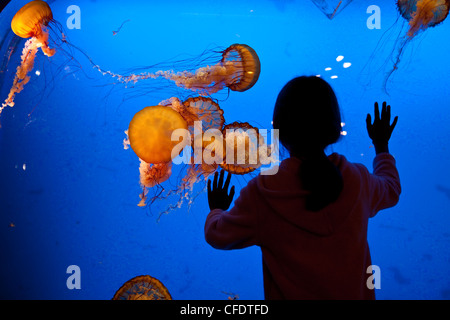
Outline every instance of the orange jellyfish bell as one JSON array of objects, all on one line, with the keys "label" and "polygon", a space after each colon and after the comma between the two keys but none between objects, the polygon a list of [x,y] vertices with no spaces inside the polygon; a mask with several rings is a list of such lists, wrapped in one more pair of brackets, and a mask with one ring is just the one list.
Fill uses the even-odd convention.
[{"label": "orange jellyfish bell", "polygon": [[232,63],[235,69],[229,82],[227,85],[231,90],[241,92],[250,89],[257,81],[259,77],[261,68],[259,58],[254,49],[247,45],[243,44],[233,44],[223,52],[222,64]]},{"label": "orange jellyfish bell", "polygon": [[56,50],[48,48],[48,39],[49,35],[46,27],[49,22],[53,20],[53,15],[49,6],[46,2],[39,0],[34,0],[22,7],[14,16],[11,23],[11,28],[16,35],[23,38],[34,38],[43,51],[48,56],[53,56]]},{"label": "orange jellyfish bell", "polygon": [[167,162],[172,160],[172,150],[180,141],[172,141],[172,133],[177,129],[183,129],[187,130],[187,124],[181,115],[169,107],[163,106],[147,107],[136,113],[129,125],[128,134],[130,145],[133,150],[139,158],[148,163],[160,163]]},{"label": "orange jellyfish bell", "polygon": [[42,25],[46,26],[53,18],[52,12],[49,6],[46,2],[39,0],[35,0],[30,2],[24,6],[17,12],[13,18],[11,23],[11,27],[13,32],[20,37],[25,38],[35,37],[42,32],[41,27]]},{"label": "orange jellyfish bell", "polygon": [[128,281],[121,286],[114,295],[113,300],[173,300],[167,288],[157,279],[148,275],[142,275],[133,278]]},{"label": "orange jellyfish bell", "polygon": [[[200,56],[202,59],[194,64],[206,63],[207,65],[194,70],[190,67],[186,70],[181,71],[167,70],[159,70],[155,72],[146,72],[139,74],[122,75],[100,69],[100,67],[96,66],[99,71],[104,75],[108,75],[113,77],[124,83],[132,82],[135,83],[141,80],[163,78],[174,81],[176,86],[189,90],[195,91],[204,96],[213,94],[227,87],[234,91],[245,91],[254,86],[259,77],[261,68],[259,58],[254,49],[247,45],[243,44],[234,44],[223,50],[210,52],[206,51]],[[220,53],[218,57],[213,56],[216,53]],[[153,68],[158,67],[155,64]],[[210,55],[215,57],[208,57]]]}]

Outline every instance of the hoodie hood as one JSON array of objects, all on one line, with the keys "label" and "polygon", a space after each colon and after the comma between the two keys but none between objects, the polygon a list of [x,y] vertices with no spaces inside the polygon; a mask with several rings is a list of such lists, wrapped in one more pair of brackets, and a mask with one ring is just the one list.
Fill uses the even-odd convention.
[{"label": "hoodie hood", "polygon": [[[306,231],[321,236],[326,236],[331,235],[339,224],[342,223],[349,211],[342,209],[342,201],[338,201],[343,197],[340,196],[338,200],[319,211],[315,212],[306,210],[305,205],[305,201],[310,192],[304,188],[298,174],[302,160],[298,158],[292,157],[282,161],[280,165],[279,170],[276,175],[259,175],[257,179],[257,186],[260,193],[271,209],[289,222]],[[343,171],[345,168],[346,159],[342,156],[334,153],[328,157],[340,170],[344,177]],[[344,188],[341,194],[345,192],[345,180],[344,183]]]}]

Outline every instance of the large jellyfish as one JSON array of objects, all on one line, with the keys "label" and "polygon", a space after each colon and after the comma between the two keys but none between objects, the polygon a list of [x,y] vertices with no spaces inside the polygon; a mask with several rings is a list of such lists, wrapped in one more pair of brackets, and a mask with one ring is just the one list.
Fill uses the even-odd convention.
[{"label": "large jellyfish", "polygon": [[402,17],[408,21],[409,28],[405,36],[401,41],[397,56],[395,58],[393,67],[386,77],[384,84],[385,92],[386,90],[387,82],[392,74],[397,70],[405,48],[407,44],[411,41],[421,32],[431,27],[434,27],[443,22],[448,15],[450,7],[450,0],[397,0],[397,7]]},{"label": "large jellyfish", "polygon": [[[243,44],[233,44],[224,50],[216,52],[220,54],[219,58],[214,58],[215,51],[202,53],[200,60],[205,62],[212,59],[212,63],[194,70],[182,70],[178,71],[170,70],[160,70],[153,72],[146,72],[137,74],[123,75],[103,70],[97,66],[97,69],[105,75],[109,75],[124,83],[135,83],[139,81],[149,79],[164,78],[175,82],[176,86],[189,90],[194,91],[201,95],[210,95],[223,89],[228,88],[234,91],[245,91],[251,88],[258,80],[260,73],[260,60],[254,49],[247,45]],[[156,65],[148,68],[155,68],[160,66]],[[174,65],[179,64],[174,61]]]},{"label": "large jellyfish", "polygon": [[49,33],[47,27],[49,22],[53,20],[52,11],[46,2],[40,0],[36,0],[30,2],[21,8],[14,16],[11,23],[11,28],[16,35],[23,38],[31,38],[26,41],[25,46],[22,52],[21,60],[21,64],[17,69],[13,84],[8,96],[0,108],[0,113],[7,106],[13,107],[15,94],[21,92],[30,79],[28,73],[33,69],[35,56],[40,47],[44,54],[50,57],[54,55],[55,51],[48,46]]},{"label": "large jellyfish", "polygon": [[133,278],[128,281],[121,286],[114,295],[113,300],[173,300],[167,288],[157,279],[148,275],[142,275]]}]

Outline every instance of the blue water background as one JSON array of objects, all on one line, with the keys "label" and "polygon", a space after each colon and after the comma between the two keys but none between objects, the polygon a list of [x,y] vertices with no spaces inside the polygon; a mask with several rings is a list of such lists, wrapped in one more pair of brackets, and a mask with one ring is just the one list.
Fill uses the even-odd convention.
[{"label": "blue water background", "polygon": [[[374,151],[365,129],[365,115],[373,110],[373,102],[388,100],[399,121],[389,145],[396,158],[403,189],[399,205],[381,212],[370,221],[368,238],[373,262],[381,269],[381,288],[376,293],[378,299],[449,299],[450,185],[449,159],[450,87],[448,58],[450,21],[426,31],[407,46],[401,63],[388,84],[389,97],[383,90],[383,79],[391,64],[396,42],[407,30],[402,18],[398,15],[394,1],[354,1],[330,20],[310,1],[291,0],[277,1],[76,1],[81,11],[81,29],[68,29],[66,23],[70,15],[66,11],[75,1],[49,1],[55,19],[62,24],[69,39],[106,70],[123,72],[135,67],[152,65],[183,54],[199,55],[204,49],[244,42],[255,49],[261,61],[261,75],[255,86],[248,91],[217,94],[227,122],[246,121],[260,128],[270,129],[273,107],[278,92],[287,81],[298,75],[320,75],[331,84],[337,93],[347,134],[328,151],[342,152],[350,161],[364,163],[371,171]],[[165,215],[157,222],[158,213],[170,204],[166,201],[157,202],[151,209],[139,207],[139,162],[132,150],[123,150],[124,132],[134,114],[145,106],[154,105],[176,94],[187,95],[157,81],[147,81],[146,85],[126,88],[97,73],[83,55],[74,50],[75,63],[58,52],[53,58],[38,53],[32,79],[16,97],[16,107],[5,109],[0,118],[0,299],[109,299],[124,282],[137,275],[148,274],[161,280],[175,299],[226,299],[231,294],[238,294],[240,299],[263,299],[261,255],[258,247],[232,251],[217,251],[204,241],[203,226],[208,210],[206,193],[199,194],[189,211],[186,206]],[[26,1],[12,1],[0,15],[0,61],[7,62],[1,69],[1,100],[6,99],[25,40],[16,41],[9,27],[12,16]],[[68,265],[78,265],[81,270],[81,289],[69,290],[66,285]],[[373,3],[381,8],[381,29],[368,29],[366,8]],[[232,177],[238,192],[252,177]],[[4,58],[15,44],[17,48],[9,61]],[[351,62],[351,67],[343,69],[343,62]],[[340,54],[345,57],[340,63],[335,60]],[[173,176],[170,183],[175,184],[178,176]],[[112,34],[127,20],[119,32]]]}]

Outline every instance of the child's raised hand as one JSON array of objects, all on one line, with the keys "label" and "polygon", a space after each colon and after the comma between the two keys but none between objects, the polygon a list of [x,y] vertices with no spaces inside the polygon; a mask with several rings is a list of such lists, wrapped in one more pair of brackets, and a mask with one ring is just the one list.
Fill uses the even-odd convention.
[{"label": "child's raised hand", "polygon": [[211,210],[219,208],[219,209],[226,210],[228,209],[233,199],[235,192],[235,188],[236,187],[232,186],[228,195],[228,188],[230,183],[231,175],[229,172],[224,185],[223,186],[224,170],[221,170],[219,181],[218,179],[219,173],[215,172],[213,184],[211,189],[211,180],[208,180],[208,201],[210,209]]},{"label": "child's raised hand", "polygon": [[375,102],[375,119],[372,125],[371,114],[368,114],[366,120],[367,130],[370,138],[371,138],[375,148],[381,151],[387,151],[387,146],[392,133],[396,125],[398,120],[398,116],[395,117],[392,124],[390,124],[391,114],[391,110],[390,105],[387,105],[384,101],[382,106],[381,117],[380,116],[379,108],[377,102]]}]

